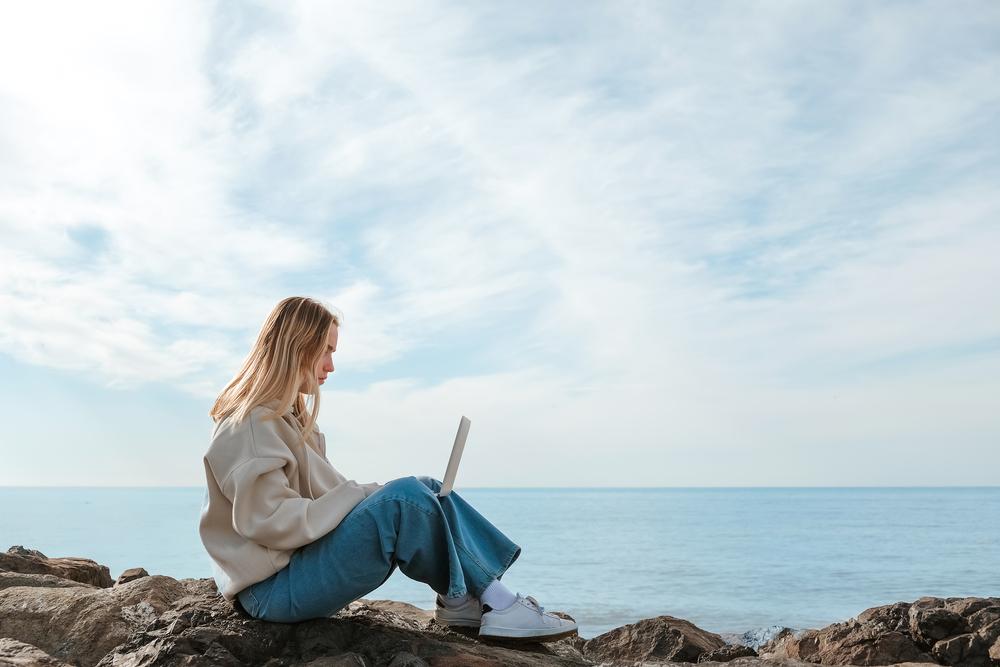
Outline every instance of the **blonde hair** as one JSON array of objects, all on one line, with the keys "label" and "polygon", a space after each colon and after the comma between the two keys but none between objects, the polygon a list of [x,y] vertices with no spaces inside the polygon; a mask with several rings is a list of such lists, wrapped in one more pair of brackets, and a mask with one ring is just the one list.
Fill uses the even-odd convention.
[{"label": "blonde hair", "polygon": [[[318,301],[304,297],[288,297],[279,302],[267,317],[249,354],[236,375],[218,396],[209,414],[217,422],[232,415],[238,424],[257,406],[276,403],[274,411],[267,419],[278,418],[291,410],[301,431],[302,443],[306,442],[306,434],[313,433],[320,408],[319,383],[313,371],[316,363],[325,352],[331,327],[340,325],[342,318]],[[307,411],[303,393],[312,396],[312,409]],[[304,384],[307,392],[299,393]]]}]

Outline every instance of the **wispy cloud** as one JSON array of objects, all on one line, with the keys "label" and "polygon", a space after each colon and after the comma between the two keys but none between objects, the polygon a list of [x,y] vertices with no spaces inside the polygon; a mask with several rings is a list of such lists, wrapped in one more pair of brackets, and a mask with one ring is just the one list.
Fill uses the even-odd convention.
[{"label": "wispy cloud", "polygon": [[[995,41],[1000,12],[992,3],[889,5],[856,4],[720,6],[653,3],[474,7],[435,2],[382,6],[318,3],[265,5],[172,5],[151,19],[129,5],[80,8],[63,29],[48,23],[44,7],[5,21],[0,31],[0,234],[0,350],[19,359],[90,373],[117,386],[166,381],[208,399],[227,381],[269,306],[288,293],[315,294],[345,311],[337,375],[354,368],[373,384],[329,389],[324,420],[349,441],[375,437],[406,463],[413,437],[430,438],[460,410],[478,409],[477,433],[512,455],[534,451],[534,473],[516,465],[498,470],[528,482],[573,478],[660,483],[746,482],[738,469],[720,473],[717,461],[759,458],[758,480],[860,479],[849,463],[822,464],[800,453],[824,447],[871,448],[886,461],[909,443],[963,434],[969,452],[998,437],[995,400],[1000,326],[997,181],[1000,176],[1000,50]],[[443,369],[434,378],[405,370],[423,356]],[[933,470],[903,470],[890,481],[929,481]],[[361,471],[385,458],[342,452]]]}]

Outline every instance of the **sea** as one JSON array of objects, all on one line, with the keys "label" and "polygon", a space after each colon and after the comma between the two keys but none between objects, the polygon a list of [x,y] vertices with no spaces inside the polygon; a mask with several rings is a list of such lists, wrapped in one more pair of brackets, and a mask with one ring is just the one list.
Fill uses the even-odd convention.
[{"label": "sea", "polygon": [[[548,610],[563,610],[577,619],[582,637],[589,638],[639,619],[667,615],[685,619],[704,629],[728,635],[779,627],[816,628],[851,618],[869,607],[926,596],[1000,596],[1000,487],[871,488],[781,488],[457,488],[457,492],[522,548],[522,554],[502,578],[508,588],[536,598]],[[109,566],[113,578],[130,566],[177,578],[212,577],[212,567],[196,530],[205,490],[197,487],[144,488],[38,487],[0,487],[0,550],[19,544],[53,557],[87,557]],[[432,610],[435,593],[397,570],[385,584],[363,597],[399,600]]]}]

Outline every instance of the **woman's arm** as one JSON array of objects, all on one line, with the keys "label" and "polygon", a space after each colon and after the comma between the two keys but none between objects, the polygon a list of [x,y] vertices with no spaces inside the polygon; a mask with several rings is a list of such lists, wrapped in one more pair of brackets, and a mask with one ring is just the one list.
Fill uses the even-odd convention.
[{"label": "woman's arm", "polygon": [[278,550],[295,549],[310,543],[334,529],[352,509],[374,491],[352,480],[347,480],[316,499],[303,497],[289,486],[283,468],[287,461],[282,458],[254,458],[245,462],[231,472],[222,486],[223,492],[233,503],[233,526],[238,534],[259,544]]}]

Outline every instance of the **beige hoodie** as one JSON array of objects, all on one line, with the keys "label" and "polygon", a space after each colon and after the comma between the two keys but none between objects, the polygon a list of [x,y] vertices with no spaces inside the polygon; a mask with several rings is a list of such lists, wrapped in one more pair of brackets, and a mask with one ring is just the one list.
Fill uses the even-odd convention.
[{"label": "beige hoodie", "polygon": [[290,414],[272,419],[263,418],[274,413],[269,406],[257,406],[240,425],[227,418],[215,424],[211,443],[204,458],[207,486],[199,527],[201,539],[212,560],[216,583],[223,596],[230,601],[245,587],[267,578],[287,565],[295,550],[316,540],[334,529],[356,505],[381,487],[378,483],[361,484],[347,479],[335,469],[326,457],[325,436],[316,429],[308,447],[301,445]]}]

